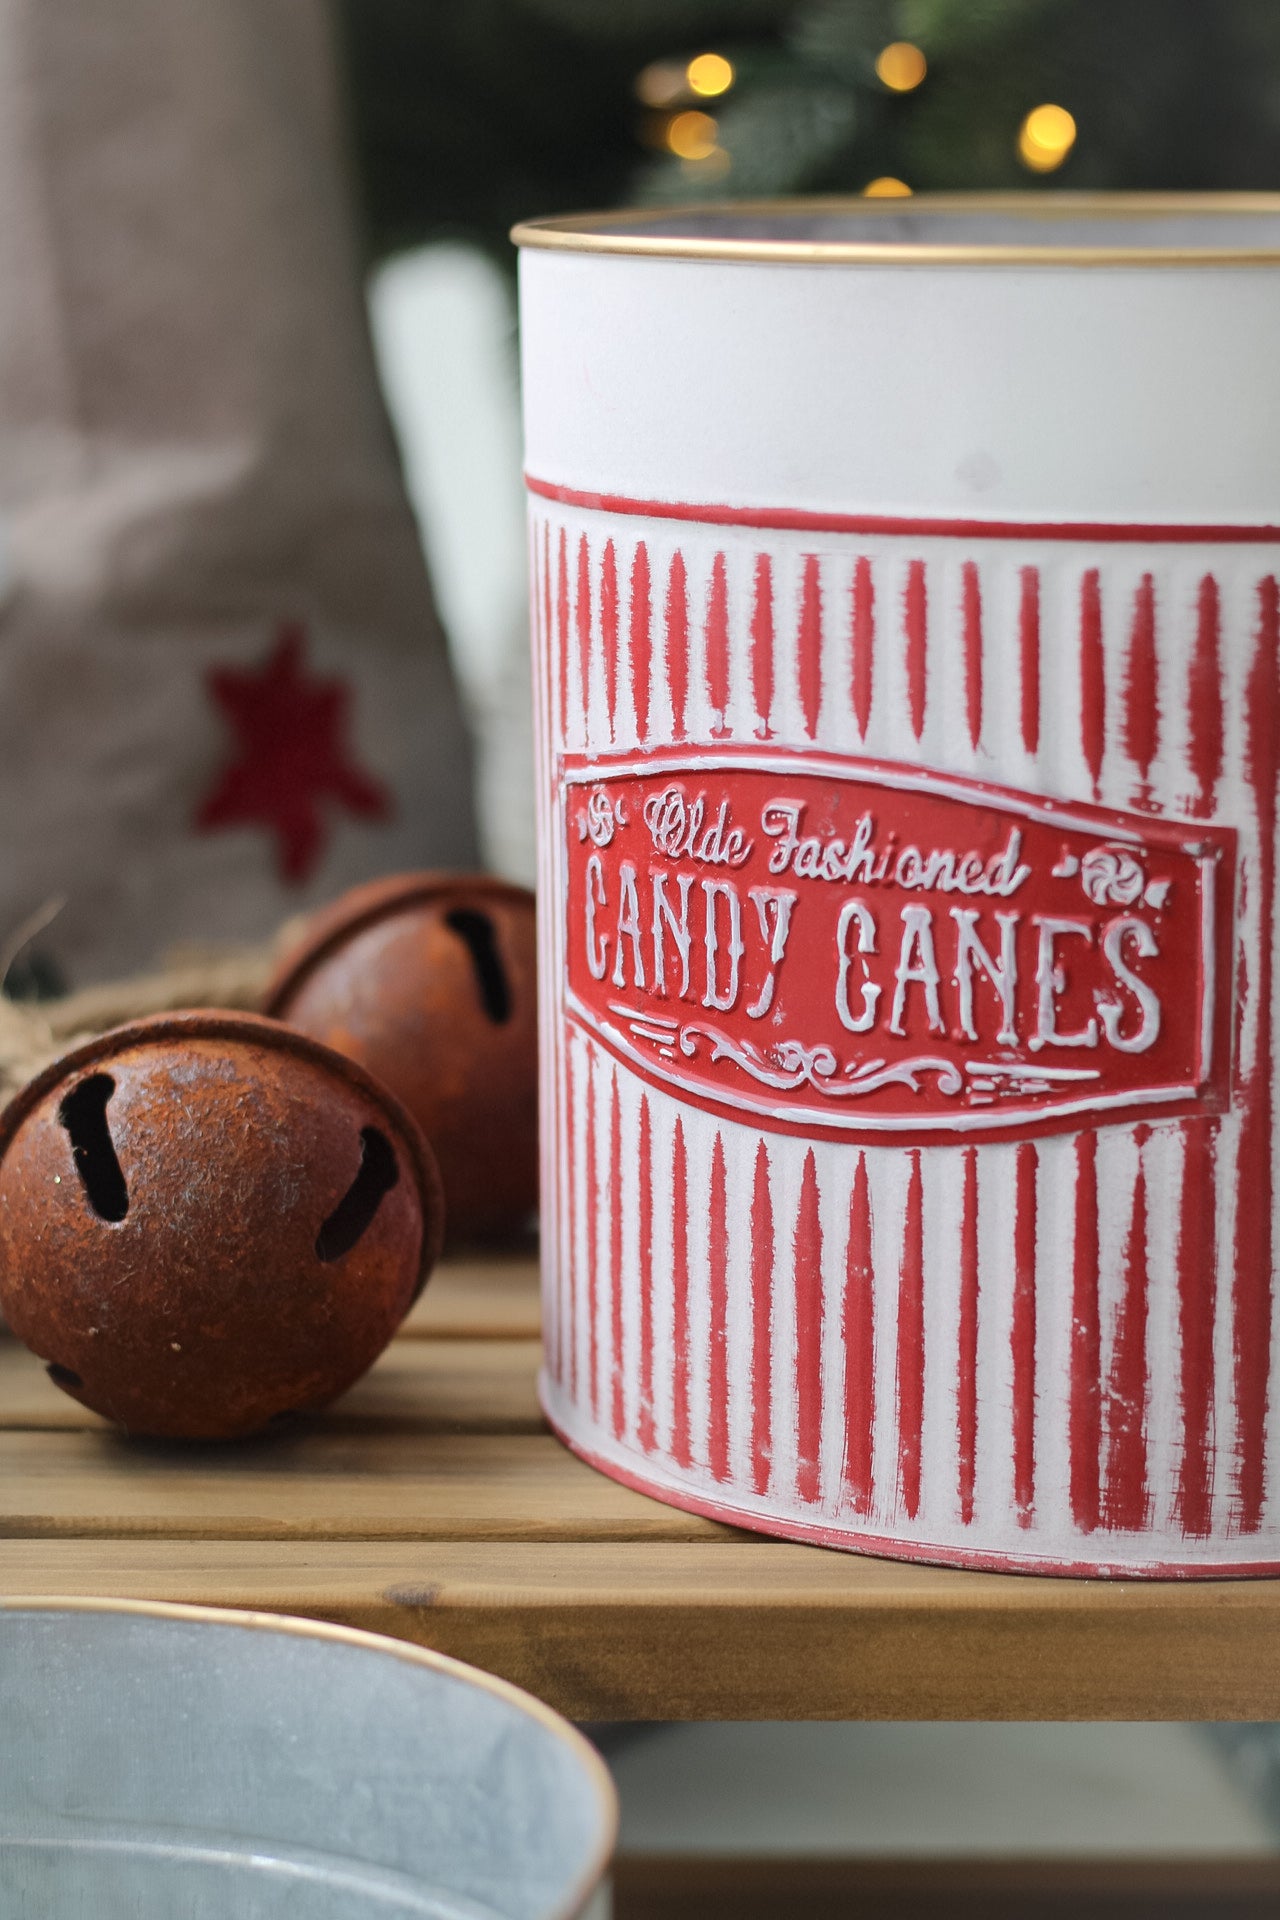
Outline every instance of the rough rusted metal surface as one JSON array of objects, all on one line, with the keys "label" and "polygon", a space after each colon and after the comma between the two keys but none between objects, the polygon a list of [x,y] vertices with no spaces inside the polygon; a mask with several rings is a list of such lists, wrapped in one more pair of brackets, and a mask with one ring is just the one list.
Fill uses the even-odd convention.
[{"label": "rough rusted metal surface", "polygon": [[0,1115],[0,1302],[11,1326],[73,1397],[135,1432],[191,1438],[228,1438],[257,1430],[283,1414],[323,1406],[359,1377],[387,1344],[429,1273],[441,1243],[442,1201],[434,1159],[417,1126],[388,1092],[352,1062],[273,1022],[251,1016],[203,1010],[140,1021],[86,1043],[43,1071]]},{"label": "rough rusted metal surface", "polygon": [[425,873],[394,877],[352,890],[310,923],[301,945],[285,958],[265,1001],[265,1011],[352,1057],[382,1079],[413,1113],[436,1151],[444,1186],[448,1235],[452,1243],[509,1238],[525,1228],[537,1204],[537,1042],[535,913],[533,893],[489,876]]}]

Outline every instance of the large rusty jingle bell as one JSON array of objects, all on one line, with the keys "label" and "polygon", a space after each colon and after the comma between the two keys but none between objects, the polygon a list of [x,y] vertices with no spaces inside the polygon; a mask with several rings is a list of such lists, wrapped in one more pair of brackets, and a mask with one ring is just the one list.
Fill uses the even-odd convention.
[{"label": "large rusty jingle bell", "polygon": [[198,1011],[138,1021],[76,1049],[41,1073],[0,1115],[0,1303],[13,1331],[47,1363],[51,1377],[80,1402],[141,1435],[223,1439],[250,1433],[282,1415],[325,1405],[352,1384],[382,1351],[425,1281],[439,1250],[442,1216],[439,1179],[429,1147],[397,1101],[351,1061],[257,1016]]},{"label": "large rusty jingle bell", "polygon": [[385,1082],[414,1115],[435,1150],[444,1184],[447,1233],[452,1244],[512,1238],[528,1225],[537,1204],[537,1060],[535,897],[527,890],[486,875],[423,873],[395,877],[353,889],[312,920],[299,947],[286,957],[267,994],[264,1011],[354,1058]]}]

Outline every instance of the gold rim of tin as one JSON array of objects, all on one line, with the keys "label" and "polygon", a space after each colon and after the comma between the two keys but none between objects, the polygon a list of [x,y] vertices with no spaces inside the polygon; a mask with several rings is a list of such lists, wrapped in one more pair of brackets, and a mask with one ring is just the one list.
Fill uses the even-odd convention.
[{"label": "gold rim of tin", "polygon": [[591,1743],[554,1709],[516,1685],[455,1658],[387,1636],[334,1623],[251,1610],[217,1608],[192,1604],[91,1596],[23,1595],[10,1593],[0,1597],[0,1611],[13,1613],[67,1611],[121,1614],[271,1632],[351,1646],[403,1660],[407,1663],[465,1681],[500,1698],[539,1722],[581,1761],[594,1790],[602,1820],[602,1836],[585,1869],[576,1878],[566,1903],[548,1912],[547,1920],[577,1920],[609,1869],[617,1838],[618,1813],[616,1792],[606,1764]]},{"label": "gold rim of tin", "polygon": [[512,228],[510,238],[519,247],[577,252],[725,261],[915,265],[958,264],[1112,266],[1280,266],[1280,248],[1156,246],[1124,247],[1049,244],[735,238],[705,234],[645,234],[632,230],[645,222],[739,214],[758,216],[853,212],[875,221],[917,211],[943,215],[996,213],[1017,218],[1169,218],[1211,215],[1280,216],[1280,194],[1255,192],[1182,194],[1142,193],[1099,194],[1008,192],[989,194],[936,193],[887,198],[848,195],[712,202],[584,213],[526,220]]}]

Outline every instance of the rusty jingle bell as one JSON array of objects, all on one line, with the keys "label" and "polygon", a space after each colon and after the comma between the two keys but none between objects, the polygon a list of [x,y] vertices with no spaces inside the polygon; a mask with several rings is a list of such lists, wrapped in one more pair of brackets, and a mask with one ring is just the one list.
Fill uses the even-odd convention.
[{"label": "rusty jingle bell", "polygon": [[267,994],[264,1011],[352,1057],[385,1082],[413,1114],[436,1152],[445,1191],[447,1233],[452,1244],[511,1238],[527,1225],[537,1205],[537,1062],[535,909],[532,892],[487,875],[421,873],[390,878],[351,890],[310,922],[300,946],[286,957]]},{"label": "rusty jingle bell", "polygon": [[200,1439],[241,1437],[286,1414],[323,1407],[350,1386],[382,1351],[425,1282],[438,1253],[442,1226],[441,1186],[431,1150],[399,1103],[358,1065],[258,1016],[194,1011],[135,1022],[73,1050],[34,1079],[0,1116],[0,1303],[12,1329],[44,1361],[53,1380],[81,1403],[140,1434]]}]

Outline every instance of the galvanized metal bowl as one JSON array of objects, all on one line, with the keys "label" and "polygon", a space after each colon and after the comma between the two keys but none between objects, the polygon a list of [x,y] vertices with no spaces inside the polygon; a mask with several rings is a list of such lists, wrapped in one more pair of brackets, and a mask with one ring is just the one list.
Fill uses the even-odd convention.
[{"label": "galvanized metal bowl", "polygon": [[617,1818],[612,1785],[594,1750],[553,1711],[501,1681],[433,1653],[347,1629],[263,1615],[111,1600],[0,1602],[0,1911],[7,1920],[358,1920],[564,1920],[587,1913],[609,1861]]}]

